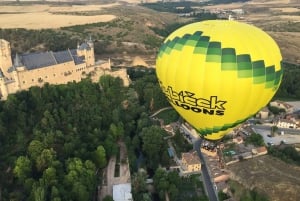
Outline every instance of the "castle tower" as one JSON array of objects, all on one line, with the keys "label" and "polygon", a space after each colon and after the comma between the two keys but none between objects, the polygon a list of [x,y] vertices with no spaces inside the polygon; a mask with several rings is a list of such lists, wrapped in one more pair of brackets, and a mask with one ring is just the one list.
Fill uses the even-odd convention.
[{"label": "castle tower", "polygon": [[87,67],[95,65],[94,47],[94,44],[90,37],[90,39],[89,40],[77,47],[77,55],[80,56],[84,56],[85,58],[86,65]]},{"label": "castle tower", "polygon": [[94,44],[91,38],[91,35],[89,39],[87,42],[88,46],[89,46],[89,50],[86,51],[86,55],[85,59],[86,59],[87,66],[90,66],[95,65],[95,61],[94,50]]},{"label": "castle tower", "polygon": [[3,75],[9,79],[11,78],[10,73],[9,75],[8,70],[12,65],[11,54],[11,50],[10,43],[8,41],[1,39],[0,40],[0,67],[2,71]]}]

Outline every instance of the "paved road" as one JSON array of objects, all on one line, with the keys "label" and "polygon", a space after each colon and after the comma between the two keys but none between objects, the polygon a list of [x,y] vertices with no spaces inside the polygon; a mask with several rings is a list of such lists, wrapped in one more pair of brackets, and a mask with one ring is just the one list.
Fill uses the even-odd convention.
[{"label": "paved road", "polygon": [[151,115],[150,114],[150,118],[154,117],[155,116],[159,113],[165,110],[172,109],[172,107],[170,106],[168,107],[162,108],[157,111]]},{"label": "paved road", "polygon": [[[300,136],[300,129],[296,129],[284,128],[279,128],[278,126],[278,131],[276,132],[281,133],[279,132],[284,131],[285,134],[298,135]],[[262,129],[270,131],[271,130],[271,126],[267,125],[251,125],[252,128],[258,129]]]},{"label": "paved road", "polygon": [[258,133],[263,137],[265,144],[272,143],[275,145],[279,145],[283,140],[286,144],[291,144],[300,143],[300,130],[292,129],[278,128],[278,133],[281,133],[281,131],[284,131],[284,135],[276,135],[273,137],[271,137],[267,136],[271,134],[271,127],[266,125],[251,125],[252,129],[257,133]]},{"label": "paved road", "polygon": [[212,181],[209,174],[205,160],[200,150],[202,139],[200,139],[194,142],[194,148],[197,152],[200,159],[202,163],[202,164],[201,168],[203,181],[206,188],[207,194],[210,201],[218,201],[218,198],[215,191],[213,182]]}]

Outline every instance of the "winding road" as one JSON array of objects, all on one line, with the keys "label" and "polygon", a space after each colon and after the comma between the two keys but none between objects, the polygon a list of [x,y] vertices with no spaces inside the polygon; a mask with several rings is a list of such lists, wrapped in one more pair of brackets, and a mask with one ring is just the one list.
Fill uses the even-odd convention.
[{"label": "winding road", "polygon": [[201,162],[202,162],[201,167],[203,181],[207,192],[207,195],[210,201],[219,201],[215,190],[214,187],[214,185],[212,181],[209,173],[208,170],[204,157],[201,152],[200,149],[202,141],[202,139],[201,138],[194,142],[194,149],[196,150]]}]

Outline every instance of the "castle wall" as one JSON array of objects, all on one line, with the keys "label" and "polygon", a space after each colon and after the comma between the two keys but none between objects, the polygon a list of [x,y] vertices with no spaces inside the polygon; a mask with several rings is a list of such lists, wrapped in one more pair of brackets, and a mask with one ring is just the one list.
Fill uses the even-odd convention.
[{"label": "castle wall", "polygon": [[21,90],[24,90],[29,88],[32,86],[41,86],[45,84],[46,82],[52,84],[65,84],[69,82],[75,81],[77,82],[81,80],[83,73],[87,73],[92,70],[91,69],[86,67],[84,63],[79,65],[74,65],[76,64],[72,61],[64,63],[55,65],[47,67],[40,68],[32,70],[18,71],[18,75],[20,82]]},{"label": "castle wall", "polygon": [[[26,66],[17,66],[12,72],[8,73],[7,69],[12,66],[10,47],[9,42],[0,39],[0,48],[2,48],[0,51],[0,67],[3,71],[5,77],[0,78],[0,98],[3,100],[7,99],[7,95],[10,94],[15,93],[21,90],[26,90],[33,86],[42,86],[46,83],[53,84],[65,84],[69,82],[79,82],[83,78],[85,78],[87,74],[91,73],[91,78],[93,82],[98,82],[100,76],[105,75],[110,75],[114,77],[120,77],[123,81],[124,86],[129,86],[130,81],[125,68],[117,71],[111,71],[110,60],[107,62],[103,62],[96,64],[95,63],[93,44],[89,44],[91,49],[77,50],[78,55],[81,55],[85,57],[85,63],[75,65],[74,61],[71,61],[50,66],[46,67],[38,68],[30,70],[27,70]],[[5,65],[5,73],[3,67]]]},{"label": "castle wall", "polygon": [[6,95],[10,94],[15,93],[19,90],[18,89],[16,85],[16,82],[14,81],[8,81],[7,83],[6,81],[7,92],[8,94]]},{"label": "castle wall", "polygon": [[127,70],[125,69],[121,69],[119,70],[110,72],[109,74],[114,77],[118,77],[122,79],[123,81],[124,86],[127,86],[125,87],[129,86],[130,82],[130,80],[127,74]]}]

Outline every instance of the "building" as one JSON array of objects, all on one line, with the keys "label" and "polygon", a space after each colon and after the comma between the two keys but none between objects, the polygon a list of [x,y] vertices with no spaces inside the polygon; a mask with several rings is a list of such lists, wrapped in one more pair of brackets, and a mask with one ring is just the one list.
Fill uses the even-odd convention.
[{"label": "building", "polygon": [[242,9],[232,9],[231,12],[233,12],[235,14],[243,15],[244,14],[244,10]]},{"label": "building", "polygon": [[233,143],[240,144],[242,144],[244,141],[242,137],[240,136],[236,136],[238,137],[233,138]]},{"label": "building", "polygon": [[260,147],[254,148],[252,150],[252,154],[255,156],[266,155],[268,152],[266,147],[264,146]]},{"label": "building", "polygon": [[288,113],[293,113],[294,109],[295,108],[291,105],[287,103],[282,101],[277,100],[275,101],[270,102],[270,105],[274,107],[276,107],[280,109],[284,109],[286,112],[286,113],[290,114]]},{"label": "building", "polygon": [[279,119],[276,123],[275,121],[275,125],[278,127],[283,128],[291,128],[296,129],[297,127],[297,122],[291,121],[293,120],[285,119]]},{"label": "building", "polygon": [[47,52],[16,54],[12,59],[10,43],[0,38],[0,98],[3,100],[7,99],[7,96],[22,90],[26,90],[33,86],[42,86],[46,83],[53,84],[65,84],[69,82],[79,82],[89,74],[90,74],[93,81],[98,81],[99,77],[104,74],[108,74],[123,79],[125,87],[129,85],[129,79],[125,69],[113,72],[111,70],[110,61],[103,61],[95,62],[94,45],[91,39],[77,46],[77,49],[72,49],[56,52],[49,51]]},{"label": "building", "polygon": [[131,184],[129,183],[125,183],[123,184],[113,185],[113,200],[116,201],[133,201],[131,190]]},{"label": "building", "polygon": [[201,171],[201,163],[196,151],[192,152],[182,153],[182,166],[184,170],[190,172],[194,172]]},{"label": "building", "polygon": [[261,109],[258,114],[261,119],[267,119],[269,116],[269,111],[268,107],[265,107]]}]

